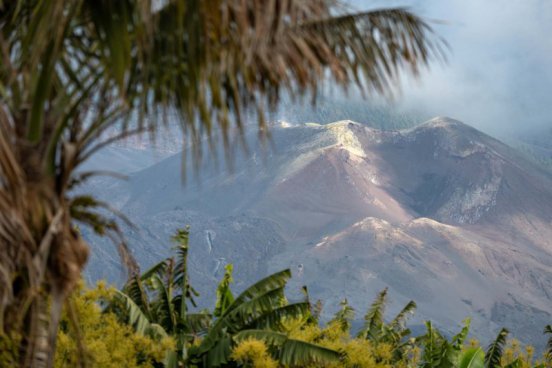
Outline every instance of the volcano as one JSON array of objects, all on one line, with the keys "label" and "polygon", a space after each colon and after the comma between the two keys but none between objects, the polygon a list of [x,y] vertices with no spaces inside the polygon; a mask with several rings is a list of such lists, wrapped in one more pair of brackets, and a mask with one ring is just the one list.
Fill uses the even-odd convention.
[{"label": "volcano", "polygon": [[[271,272],[288,267],[293,270],[292,289],[307,284],[312,298],[324,301],[324,316],[330,316],[345,297],[361,316],[378,291],[388,286],[396,310],[412,299],[418,303],[417,322],[430,318],[439,325],[452,330],[466,317],[471,317],[473,329],[483,337],[493,337],[499,327],[507,327],[521,340],[535,343],[544,325],[552,320],[552,176],[505,144],[461,122],[447,118],[436,118],[410,129],[393,131],[378,130],[350,121],[341,121],[325,125],[278,123],[271,128],[271,147],[257,145],[251,137],[249,152],[238,151],[231,174],[220,168],[220,160],[205,159],[198,178],[182,186],[181,155],[177,154],[131,175],[129,181],[94,186],[93,192],[116,206],[134,222],[139,230],[127,229],[126,234],[136,258],[144,268],[168,255],[171,246],[168,240],[176,228],[191,225],[191,280],[210,302],[226,263],[234,263],[237,289]],[[87,272],[89,278],[115,279],[121,275],[114,250],[104,241],[86,234],[93,246],[93,257]]]}]

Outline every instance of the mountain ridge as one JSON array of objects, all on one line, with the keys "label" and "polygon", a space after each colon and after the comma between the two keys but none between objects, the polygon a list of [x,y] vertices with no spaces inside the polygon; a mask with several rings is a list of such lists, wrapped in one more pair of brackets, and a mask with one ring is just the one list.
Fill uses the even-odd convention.
[{"label": "mountain ridge", "polygon": [[[346,120],[325,125],[280,123],[272,126],[273,151],[254,145],[250,154],[238,153],[233,174],[224,174],[210,162],[203,163],[201,183],[191,182],[183,189],[180,179],[180,154],[131,175],[130,182],[103,187],[103,194],[144,230],[126,232],[137,258],[144,267],[169,253],[167,239],[176,228],[189,224],[192,230],[191,277],[200,290],[213,290],[224,263],[235,263],[237,287],[278,269],[291,267],[296,275],[291,284],[297,289],[307,283],[314,297],[326,301],[326,317],[334,310],[341,299],[348,298],[356,308],[365,308],[377,290],[388,285],[399,300],[415,299],[420,306],[420,318],[432,318],[442,325],[451,326],[472,314],[476,332],[488,333],[503,324],[530,342],[535,336],[534,329],[549,322],[552,282],[552,176],[525,160],[503,143],[459,121],[440,116],[414,128],[395,131],[381,131]],[[534,320],[519,323],[526,312],[533,309]],[[102,240],[94,240],[94,245],[107,250]],[[93,273],[99,260],[94,258],[90,269]]]}]

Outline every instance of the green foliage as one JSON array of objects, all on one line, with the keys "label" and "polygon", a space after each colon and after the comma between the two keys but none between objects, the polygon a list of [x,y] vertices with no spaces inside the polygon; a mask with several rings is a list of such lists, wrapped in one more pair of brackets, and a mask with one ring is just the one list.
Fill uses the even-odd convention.
[{"label": "green foliage", "polygon": [[176,235],[172,238],[177,244],[175,248],[176,258],[169,258],[155,265],[141,275],[136,275],[128,281],[121,291],[116,294],[108,309],[118,315],[120,320],[132,326],[137,333],[159,340],[171,335],[176,343],[175,349],[167,353],[166,360],[166,365],[170,367],[176,367],[179,362],[184,362],[188,357],[188,349],[198,337],[206,332],[211,320],[211,316],[208,312],[194,313],[188,313],[188,303],[195,307],[194,297],[199,295],[190,284],[187,272],[187,262],[189,233],[188,229],[177,230]]},{"label": "green foliage", "polygon": [[364,318],[364,325],[356,337],[369,340],[375,345],[386,344],[392,347],[395,361],[400,361],[411,348],[411,342],[405,338],[410,335],[411,331],[405,327],[407,318],[414,313],[416,306],[414,301],[409,301],[398,314],[392,319],[390,323],[386,324],[384,320],[384,316],[387,299],[387,288],[380,292],[368,310]]},{"label": "green foliage", "polygon": [[544,334],[549,335],[546,347],[545,353],[545,357],[549,363],[552,363],[552,325],[547,325],[544,330]]},{"label": "green foliage", "polygon": [[422,343],[423,348],[422,361],[419,367],[428,368],[442,368],[455,367],[461,359],[460,354],[462,350],[464,342],[467,336],[469,329],[470,321],[466,319],[464,326],[460,332],[456,335],[450,341],[443,336],[438,330],[434,328],[431,322],[426,322],[426,334],[418,339],[416,339]]},{"label": "green foliage", "polygon": [[[59,330],[59,347],[55,362],[57,367],[75,366],[84,362],[91,366],[166,367],[241,367],[274,368],[279,367],[412,368],[481,368],[486,367],[517,368],[551,368],[552,364],[547,351],[542,361],[534,360],[532,347],[526,347],[524,353],[516,340],[506,341],[507,329],[502,329],[485,353],[477,343],[466,344],[471,320],[466,320],[461,330],[449,339],[427,321],[425,335],[414,337],[406,326],[407,317],[414,312],[416,305],[413,301],[406,304],[394,318],[387,322],[384,314],[388,296],[387,288],[381,291],[367,310],[363,326],[355,338],[351,334],[351,324],[355,312],[345,299],[341,303],[341,308],[324,327],[313,316],[307,290],[302,288],[307,300],[293,303],[287,301],[284,291],[291,274],[289,270],[280,271],[255,283],[234,298],[231,288],[233,267],[229,265],[217,288],[217,300],[212,312],[190,313],[189,308],[197,294],[189,283],[187,271],[187,261],[189,233],[187,229],[177,232],[176,258],[167,258],[142,274],[133,276],[121,291],[109,289],[100,284],[95,290],[76,293],[70,300]],[[15,342],[2,338],[0,344],[3,349],[0,362],[10,362],[10,352],[17,353]],[[552,335],[552,327],[546,326],[544,333]],[[98,302],[106,306],[102,311]]]},{"label": "green foliage", "polygon": [[[267,277],[249,287],[230,303],[223,308],[215,308],[218,314],[199,345],[190,349],[191,362],[201,366],[213,367],[222,366],[228,363],[231,358],[231,350],[236,344],[248,338],[262,341],[271,348],[273,358],[277,360],[282,364],[303,364],[309,361],[316,362],[338,357],[338,353],[318,346],[314,344],[289,339],[284,332],[284,325],[286,320],[297,318],[305,319],[310,315],[308,302],[288,303],[284,294],[284,288],[291,275],[290,270],[284,270]],[[229,286],[225,285],[230,276],[228,270],[218,290],[225,290]],[[218,307],[225,304],[221,299],[227,291],[219,293]]]},{"label": "green foliage", "polygon": [[339,311],[335,314],[334,318],[329,323],[337,323],[341,327],[342,331],[349,331],[351,327],[351,323],[354,317],[355,313],[354,309],[349,305],[347,299],[345,299],[340,302],[341,307]]},{"label": "green foliage", "polygon": [[477,348],[471,348],[464,351],[462,353],[459,360],[458,368],[484,368],[485,362],[484,363],[485,355],[484,350],[479,347]]},{"label": "green foliage", "polygon": [[268,348],[264,342],[251,338],[242,341],[234,348],[231,356],[232,360],[245,367],[260,368],[276,368],[278,365],[277,361],[272,358],[268,351]]},{"label": "green foliage", "polygon": [[326,348],[316,344],[295,339],[290,339],[286,334],[265,330],[245,330],[235,335],[234,339],[239,342],[250,339],[262,341],[267,345],[273,348],[277,351],[276,355],[279,362],[285,366],[299,366],[313,364],[319,364],[338,361],[340,357],[339,353],[331,349]]},{"label": "green foliage", "polygon": [[375,300],[369,309],[364,318],[365,322],[363,327],[359,334],[359,337],[368,338],[374,338],[380,333],[384,323],[383,317],[384,315],[387,298],[387,293],[388,289],[386,288],[380,292]]},{"label": "green foliage", "polygon": [[135,275],[115,297],[107,310],[118,314],[119,318],[133,328],[136,332],[153,339],[159,340],[171,335],[176,343],[175,349],[166,353],[165,366],[172,367],[190,363],[198,366],[215,367],[227,365],[231,361],[233,349],[246,338],[252,337],[266,344],[269,348],[272,359],[283,364],[298,364],[339,358],[339,353],[312,344],[287,338],[284,332],[284,321],[295,318],[306,319],[310,313],[309,302],[288,303],[284,294],[284,288],[291,275],[290,270],[283,270],[258,281],[234,298],[230,288],[232,280],[232,266],[227,266],[225,274],[217,289],[217,301],[212,315],[207,312],[189,313],[188,303],[195,307],[194,299],[198,294],[189,283],[187,272],[187,261],[189,233],[187,229],[178,231],[173,240],[179,243],[176,248],[177,259],[169,258],[152,267],[141,275]]},{"label": "green foliage", "polygon": [[230,289],[230,285],[233,281],[232,275],[233,267],[232,263],[225,266],[225,273],[223,278],[217,288],[217,299],[215,309],[213,313],[214,317],[221,317],[226,311],[230,305],[234,302],[234,298],[232,293]]},{"label": "green foliage", "polygon": [[166,351],[173,348],[174,342],[170,337],[151,338],[135,331],[132,326],[119,322],[115,314],[108,312],[103,312],[99,302],[106,302],[116,296],[116,291],[99,284],[95,289],[82,291],[78,290],[70,297],[63,312],[58,333],[58,344],[55,359],[55,368],[80,366],[85,363],[87,367],[109,368],[128,367],[153,367],[162,364]]},{"label": "green foliage", "polygon": [[499,368],[501,365],[501,360],[504,348],[509,331],[505,328],[502,328],[498,334],[495,340],[491,343],[487,349],[485,356],[485,368]]},{"label": "green foliage", "polygon": [[[138,271],[117,224],[102,211],[108,205],[86,196],[76,196],[74,188],[94,176],[106,172],[85,172],[80,168],[94,153],[113,142],[136,134],[153,133],[172,118],[182,129],[184,143],[198,169],[206,137],[210,149],[215,150],[215,141],[220,136],[227,158],[231,160],[230,137],[232,132],[244,133],[244,113],[256,111],[260,136],[267,138],[264,110],[275,107],[284,91],[293,96],[317,96],[325,80],[345,89],[354,83],[365,92],[388,93],[404,68],[415,75],[433,59],[441,59],[443,42],[434,36],[429,24],[408,10],[400,8],[351,13],[337,1],[193,0],[0,0],[0,213],[10,215],[0,217],[0,242],[3,252],[0,262],[0,332],[22,336],[21,365],[51,366],[62,305],[79,280],[88,255],[88,246],[74,227],[74,220],[114,240],[131,274]],[[144,280],[155,294],[151,308],[132,299],[142,311],[166,331],[183,333],[177,343],[190,339],[187,324],[187,303],[194,305],[194,293],[183,274],[183,263],[168,264],[166,274]],[[179,260],[185,259],[187,250],[179,247]],[[52,300],[50,310],[44,299]],[[46,323],[24,323],[41,320]]]}]

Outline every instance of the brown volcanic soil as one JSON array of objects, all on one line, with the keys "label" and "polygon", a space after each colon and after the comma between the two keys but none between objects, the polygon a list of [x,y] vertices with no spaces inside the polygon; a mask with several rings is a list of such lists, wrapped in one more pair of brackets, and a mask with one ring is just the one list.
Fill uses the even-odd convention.
[{"label": "brown volcanic soil", "polygon": [[308,285],[313,298],[324,299],[326,316],[334,311],[345,296],[361,315],[378,291],[388,285],[395,310],[412,298],[419,304],[418,321],[429,318],[452,329],[466,317],[472,317],[475,330],[490,339],[501,326],[509,327],[520,339],[539,344],[542,327],[552,319],[552,177],[526,160],[506,145],[460,122],[445,118],[436,118],[413,129],[389,132],[376,130],[348,121],[321,126],[313,124],[287,127],[275,127],[272,132],[276,149],[262,159],[261,149],[238,159],[235,170],[230,177],[208,163],[203,169],[201,184],[191,183],[184,189],[180,184],[180,155],[175,156],[132,176],[130,183],[106,188],[104,194],[113,201],[144,231],[128,234],[138,259],[147,264],[167,253],[168,245],[166,241],[175,227],[192,223],[192,280],[202,289],[212,291],[224,263],[234,263],[238,288],[269,272],[290,266],[295,272],[293,287]]}]

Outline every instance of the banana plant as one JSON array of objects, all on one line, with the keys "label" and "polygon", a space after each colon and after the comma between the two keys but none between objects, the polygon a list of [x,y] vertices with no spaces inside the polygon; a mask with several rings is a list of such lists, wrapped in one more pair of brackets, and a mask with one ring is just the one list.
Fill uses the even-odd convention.
[{"label": "banana plant", "polygon": [[352,326],[351,322],[354,319],[355,313],[354,309],[350,306],[347,299],[343,299],[340,303],[341,308],[336,313],[333,318],[329,323],[336,323],[340,326],[341,330],[345,332],[349,332]]},{"label": "banana plant", "polygon": [[[426,322],[426,334],[416,339],[423,346],[422,361],[419,368],[449,368],[456,367],[465,359],[470,360],[461,354],[464,342],[469,332],[470,322],[468,318],[464,323],[463,327],[459,333],[452,337],[450,341],[445,337],[434,327],[430,321]],[[475,361],[470,364],[476,364]]]},{"label": "banana plant", "polygon": [[485,353],[481,347],[475,348],[470,348],[462,352],[459,359],[458,368],[485,368]]},{"label": "banana plant", "polygon": [[188,357],[188,347],[194,340],[207,331],[212,316],[205,311],[198,313],[189,313],[189,304],[197,308],[195,298],[200,295],[190,284],[187,271],[187,264],[189,233],[188,229],[184,229],[177,232],[173,239],[178,244],[175,248],[177,258],[171,257],[166,259],[142,274],[133,276],[116,296],[114,300],[108,309],[116,313],[127,323],[133,326],[137,332],[156,338],[169,336],[173,337],[176,343],[176,349],[168,354],[166,360],[166,367],[176,367],[178,363],[184,362]]},{"label": "banana plant", "polygon": [[307,301],[294,303],[289,303],[286,299],[284,293],[285,286],[291,275],[289,268],[271,275],[252,285],[234,299],[229,286],[232,279],[232,267],[227,267],[226,272],[217,290],[218,299],[216,305],[211,326],[199,345],[190,348],[190,357],[189,362],[200,367],[213,367],[230,366],[232,363],[230,359],[232,348],[245,339],[252,338],[263,341],[269,346],[274,358],[278,360],[283,366],[294,366],[336,361],[340,359],[340,354],[330,349],[310,343],[289,338],[286,334],[283,323],[286,319],[295,318],[307,318],[310,313],[310,306]]},{"label": "banana plant", "polygon": [[[138,332],[156,338],[171,336],[176,340],[176,350],[168,353],[164,366],[171,368],[190,363],[202,367],[217,367],[232,364],[230,358],[232,347],[247,338],[255,338],[263,341],[272,349],[275,358],[285,365],[294,365],[338,360],[341,356],[338,352],[313,344],[288,338],[284,332],[283,323],[288,318],[306,318],[310,312],[310,305],[307,301],[288,304],[284,294],[284,288],[291,275],[290,270],[283,270],[267,277],[251,286],[234,299],[231,288],[233,265],[227,265],[225,273],[217,289],[217,301],[213,312],[190,313],[189,306],[196,307],[195,298],[199,295],[190,284],[187,272],[187,262],[189,231],[180,229],[173,238],[178,244],[176,248],[177,255],[176,259],[171,257],[157,264],[143,274],[134,276],[117,295],[109,310],[116,313]],[[200,337],[199,345],[191,346]]]},{"label": "banana plant", "polygon": [[502,328],[493,342],[489,345],[485,354],[485,368],[501,368],[501,361],[507,337],[509,332],[506,328]]},{"label": "banana plant", "polygon": [[414,313],[417,304],[413,301],[408,302],[403,308],[389,323],[385,323],[384,318],[388,289],[384,288],[378,295],[368,310],[364,318],[364,324],[356,337],[369,340],[376,344],[383,343],[389,344],[393,347],[394,357],[397,361],[402,359],[407,349],[410,345],[410,341],[405,341],[406,337],[410,335],[411,331],[405,326],[408,316]]}]

